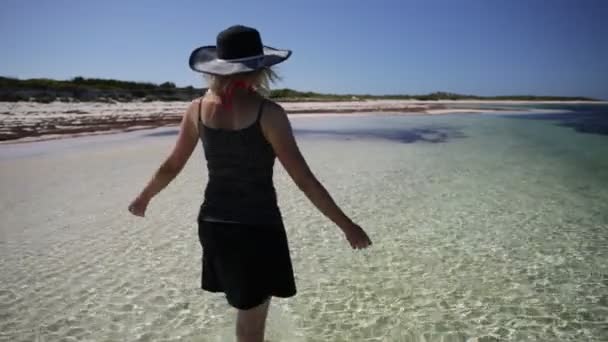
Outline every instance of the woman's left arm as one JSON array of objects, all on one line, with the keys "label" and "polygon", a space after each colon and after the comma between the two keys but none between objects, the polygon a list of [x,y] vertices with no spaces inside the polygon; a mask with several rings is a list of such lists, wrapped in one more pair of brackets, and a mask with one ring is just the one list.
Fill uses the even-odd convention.
[{"label": "woman's left arm", "polygon": [[193,100],[183,116],[180,126],[179,134],[175,145],[170,155],[161,165],[155,173],[152,178],[141,192],[131,203],[128,208],[131,213],[137,216],[144,216],[148,204],[150,200],[170,183],[181,171],[191,155],[197,143],[199,137],[198,132],[198,122],[199,100]]}]

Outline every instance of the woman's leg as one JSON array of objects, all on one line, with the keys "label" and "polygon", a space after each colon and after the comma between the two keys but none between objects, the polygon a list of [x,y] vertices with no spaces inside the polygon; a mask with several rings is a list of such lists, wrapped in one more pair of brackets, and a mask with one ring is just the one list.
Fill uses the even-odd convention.
[{"label": "woman's leg", "polygon": [[236,326],[236,333],[238,342],[263,342],[265,329],[265,324],[271,297],[269,297],[263,303],[253,308],[246,310],[238,310]]}]

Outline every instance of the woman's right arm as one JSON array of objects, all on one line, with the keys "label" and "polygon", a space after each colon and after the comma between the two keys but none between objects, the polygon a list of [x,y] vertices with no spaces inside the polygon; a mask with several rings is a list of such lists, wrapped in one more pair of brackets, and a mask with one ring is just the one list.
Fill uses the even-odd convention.
[{"label": "woman's right arm", "polygon": [[322,213],[336,224],[345,233],[346,237],[353,248],[364,248],[370,245],[371,241],[364,230],[347,217],[337,205],[323,185],[319,182],[308,166],[298,147],[294,137],[290,123],[285,112],[282,107],[269,101],[264,109],[264,114],[262,118],[262,126],[264,134],[272,146],[277,157],[295,183],[305,194],[309,199]]},{"label": "woman's right arm", "polygon": [[196,146],[198,139],[198,117],[199,101],[193,100],[184,114],[181,121],[179,133],[174,147],[171,153],[161,165],[141,192],[131,203],[128,208],[131,213],[137,216],[144,216],[147,207],[150,200],[166,187],[181,171],[190,157]]}]

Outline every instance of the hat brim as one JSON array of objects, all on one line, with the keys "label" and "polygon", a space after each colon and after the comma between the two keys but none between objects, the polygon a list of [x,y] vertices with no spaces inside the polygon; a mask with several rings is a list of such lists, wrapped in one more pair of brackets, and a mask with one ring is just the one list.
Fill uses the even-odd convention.
[{"label": "hat brim", "polygon": [[189,60],[190,68],[195,71],[209,74],[222,76],[250,72],[277,64],[286,60],[292,54],[291,50],[276,49],[268,46],[264,46],[262,55],[234,60],[225,60],[217,58],[217,50],[216,46],[204,46],[196,49],[191,53]]}]

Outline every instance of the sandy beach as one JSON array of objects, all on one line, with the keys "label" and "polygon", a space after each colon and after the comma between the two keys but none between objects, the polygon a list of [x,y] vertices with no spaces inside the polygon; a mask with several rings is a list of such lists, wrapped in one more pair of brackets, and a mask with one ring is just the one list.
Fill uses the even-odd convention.
[{"label": "sandy beach", "polygon": [[[126,103],[82,102],[54,102],[47,104],[28,102],[0,102],[0,143],[10,143],[57,139],[58,138],[121,132],[173,125],[178,123],[184,110],[188,106],[188,102],[130,102]],[[387,113],[398,113],[406,115],[433,115],[457,113],[473,113],[497,111],[525,111],[525,108],[504,108],[509,105],[528,105],[532,107],[536,105],[555,104],[560,102],[491,101],[425,101],[403,100],[368,100],[366,101],[319,102],[286,102],[280,103],[290,115],[319,114]]]}]

